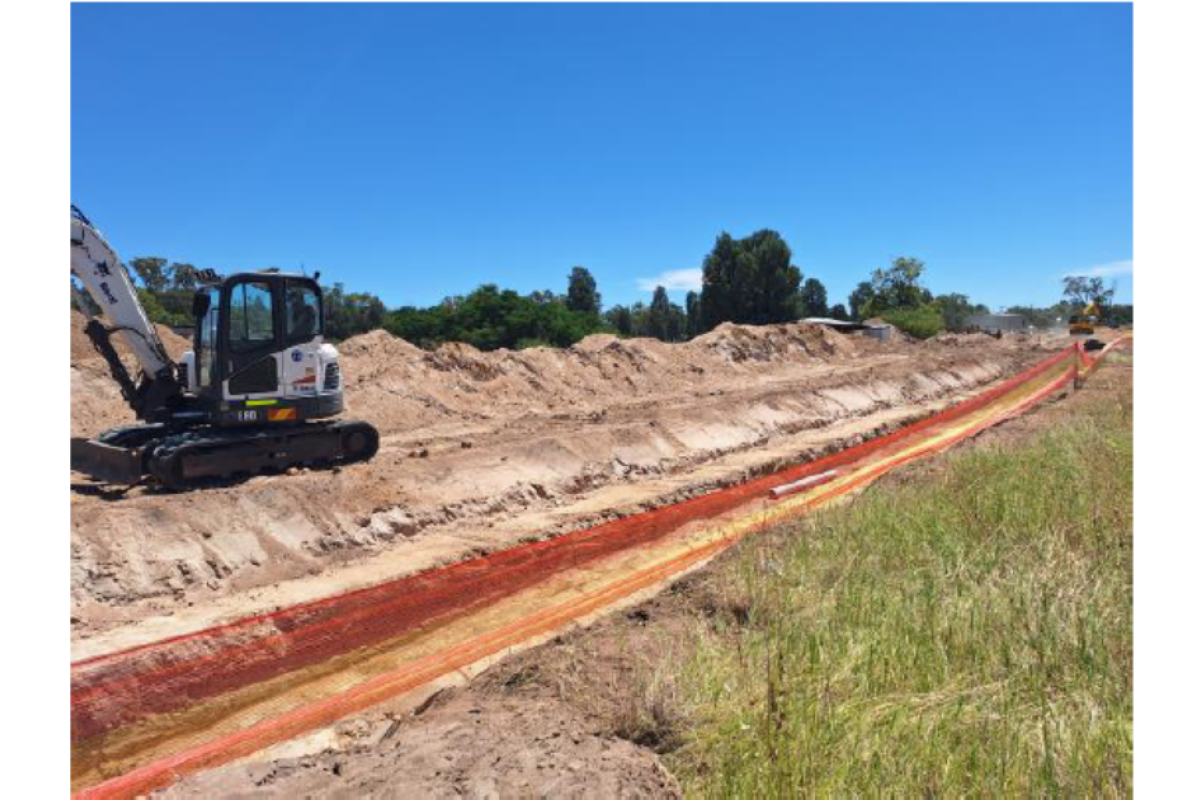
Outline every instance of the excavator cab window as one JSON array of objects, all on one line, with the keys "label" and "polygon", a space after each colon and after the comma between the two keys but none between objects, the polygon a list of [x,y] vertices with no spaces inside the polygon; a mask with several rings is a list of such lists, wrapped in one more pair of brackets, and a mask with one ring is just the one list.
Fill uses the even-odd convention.
[{"label": "excavator cab window", "polygon": [[281,348],[282,314],[281,278],[274,275],[257,276],[228,279],[224,290],[227,294],[227,319],[223,321],[226,351],[221,356],[219,379],[226,382],[226,391],[233,396],[278,392],[278,354]]},{"label": "excavator cab window", "polygon": [[217,362],[216,354],[218,345],[219,326],[220,288],[213,288],[206,294],[198,294],[195,309],[203,312],[195,320],[197,331],[197,367],[199,387],[206,388],[212,385],[214,366]]},{"label": "excavator cab window", "polygon": [[248,281],[239,283],[233,287],[230,302],[229,339],[230,348],[235,352],[243,352],[256,349],[275,341],[273,301],[271,286],[268,282]]},{"label": "excavator cab window", "polygon": [[287,342],[291,344],[310,341],[321,333],[321,314],[320,299],[316,288],[309,282],[289,279],[286,284],[285,294],[286,334]]}]

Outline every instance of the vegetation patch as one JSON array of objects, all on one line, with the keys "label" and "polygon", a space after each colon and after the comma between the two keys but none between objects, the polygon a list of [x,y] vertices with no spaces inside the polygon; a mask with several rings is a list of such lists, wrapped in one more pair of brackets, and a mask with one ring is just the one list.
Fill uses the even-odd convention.
[{"label": "vegetation patch", "polygon": [[[381,328],[428,351],[450,342],[467,343],[481,350],[568,347],[595,333],[610,333],[625,337],[647,337],[669,342],[688,341],[723,324],[780,324],[811,317],[861,321],[878,316],[912,336],[925,339],[944,331],[971,332],[973,315],[990,313],[987,307],[958,292],[935,296],[922,283],[926,263],[914,257],[896,257],[888,268],[876,269],[849,294],[848,304],[830,303],[825,285],[813,276],[806,279],[792,262],[792,249],[778,232],[764,228],[740,239],[722,231],[702,263],[698,287],[688,270],[660,275],[676,291],[689,287],[682,306],[672,301],[664,284],[655,286],[649,303],[618,304],[605,309],[596,279],[584,266],[571,267],[565,295],[549,289],[523,294],[486,282],[467,295],[449,296],[431,307],[404,306],[389,310],[380,298],[368,292],[349,292],[336,280],[324,293],[324,336],[334,343]],[[151,321],[179,329],[190,328],[193,294],[200,286],[200,271],[194,265],[145,256],[132,258],[126,268],[136,280],[139,299]],[[1102,323],[1113,326],[1132,324],[1132,306],[1112,306],[1116,285],[1096,277],[1070,276],[1063,278],[1063,300],[1050,308],[1010,307],[1006,313],[1023,317],[1026,324],[1041,328],[1055,327],[1093,302],[1099,306]],[[88,297],[72,294],[72,308],[82,301],[93,316],[100,310]]]},{"label": "vegetation patch", "polygon": [[1077,416],[1020,444],[996,444],[953,455],[920,480],[890,480],[852,503],[754,538],[733,555],[723,580],[744,610],[735,624],[718,616],[701,626],[685,663],[670,664],[678,710],[688,720],[680,745],[665,757],[689,794],[734,796],[1025,795],[1129,795],[1132,790],[1132,396],[1125,390],[1117,402],[1080,408]]},{"label": "vegetation patch", "polygon": [[944,331],[945,327],[941,310],[935,303],[929,303],[924,305],[908,308],[895,308],[884,313],[882,317],[884,321],[906,333],[919,339],[927,339]]}]

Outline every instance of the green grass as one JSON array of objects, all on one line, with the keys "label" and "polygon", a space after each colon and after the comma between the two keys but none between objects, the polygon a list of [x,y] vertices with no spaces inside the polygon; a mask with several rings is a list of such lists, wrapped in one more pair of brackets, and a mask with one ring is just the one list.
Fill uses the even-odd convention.
[{"label": "green grass", "polygon": [[1130,795],[1132,788],[1132,399],[1126,392],[1120,400],[1081,411],[1068,422],[1010,446],[977,448],[950,456],[944,467],[913,480],[878,486],[853,503],[747,541],[723,575],[720,592],[744,621],[704,627],[685,666],[671,665],[673,692],[688,721],[682,745],[667,756],[669,766],[692,796]]}]

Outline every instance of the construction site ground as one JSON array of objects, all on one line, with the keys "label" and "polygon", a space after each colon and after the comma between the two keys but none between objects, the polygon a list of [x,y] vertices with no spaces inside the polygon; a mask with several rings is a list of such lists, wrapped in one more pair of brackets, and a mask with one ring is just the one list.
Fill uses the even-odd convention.
[{"label": "construction site ground", "polygon": [[[72,474],[72,657],[75,663],[369,586],[676,503],[853,446],[985,390],[1062,350],[1066,335],[948,336],[918,343],[897,333],[888,343],[805,324],[752,327],[725,325],[684,345],[594,335],[570,349],[483,353],[462,344],[427,352],[379,331],[341,343],[349,416],[375,423],[384,437],[379,455],[368,463],[214,482],[185,492],[103,486]],[[460,694],[430,695],[453,679],[315,731],[213,772],[221,780],[268,784],[297,770],[311,780],[314,755],[394,741],[404,754],[387,756],[367,772],[387,786],[399,772],[423,774],[422,752],[438,765],[426,784],[410,784],[426,793],[524,794],[531,785],[569,795],[610,781],[612,793],[670,794],[675,784],[655,758],[653,737],[628,720],[600,738],[585,707],[540,713],[541,700],[504,704],[486,718]],[[131,419],[75,316],[72,321],[72,435],[89,435]],[[445,729],[410,728],[396,720],[419,718],[424,726],[443,718]],[[176,357],[188,344],[164,330],[163,338]],[[205,785],[203,774],[173,790],[186,792]],[[481,760],[505,761],[509,766],[500,775]],[[463,729],[462,716],[495,731]],[[496,753],[479,751],[481,739],[495,740]],[[606,702],[603,690],[580,703]],[[374,791],[363,783],[350,794]],[[253,771],[271,764],[269,776]]]},{"label": "construction site ground", "polygon": [[[381,452],[369,463],[228,481],[177,494],[142,486],[123,491],[71,475],[73,658],[83,658],[345,591],[684,499],[847,446],[954,402],[1041,359],[1067,341],[1063,336],[945,336],[919,343],[897,335],[889,344],[808,325],[748,327],[725,325],[684,345],[595,335],[567,350],[539,349],[485,353],[457,343],[428,353],[379,330],[341,344],[349,416],[370,421],[382,432]],[[89,435],[133,420],[74,316],[72,320],[72,435]],[[187,341],[164,331],[168,347],[178,356]]]},{"label": "construction site ground", "polygon": [[[678,745],[686,725],[653,678],[679,660],[700,627],[711,630],[740,624],[744,609],[728,587],[737,552],[727,552],[704,568],[674,583],[667,591],[505,659],[468,684],[440,689],[415,708],[403,703],[384,704],[311,735],[227,765],[189,777],[164,792],[172,797],[285,795],[333,797],[393,796],[400,787],[418,796],[442,797],[461,796],[680,796],[682,790],[659,759]],[[1127,356],[1115,358],[1087,382],[1087,387],[979,435],[960,447],[997,447],[1026,439],[1048,427],[1066,422],[1085,405],[1132,401],[1132,365]],[[924,480],[945,466],[944,455],[896,469],[877,485]]]}]

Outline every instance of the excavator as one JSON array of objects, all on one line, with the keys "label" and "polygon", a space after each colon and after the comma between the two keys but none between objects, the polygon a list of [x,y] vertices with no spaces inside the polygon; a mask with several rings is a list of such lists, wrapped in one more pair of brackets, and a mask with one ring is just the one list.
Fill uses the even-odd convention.
[{"label": "excavator", "polygon": [[[200,270],[192,307],[194,321],[193,348],[174,364],[140,301],[133,281],[104,236],[74,204],[71,208],[71,268],[76,304],[88,319],[84,329],[140,423],[110,429],[93,439],[71,439],[71,468],[103,483],[133,485],[152,482],[168,490],[179,490],[206,481],[306,465],[335,465],[369,460],[379,448],[379,432],[367,422],[334,418],[344,411],[343,384],[337,349],[323,339],[323,297],[318,277],[283,273],[275,269],[219,276],[211,270]],[[117,336],[138,364],[131,375],[115,346]]]},{"label": "excavator", "polygon": [[1069,335],[1093,336],[1095,329],[1099,324],[1101,312],[1098,302],[1093,300],[1078,314],[1072,315],[1069,319]]}]

